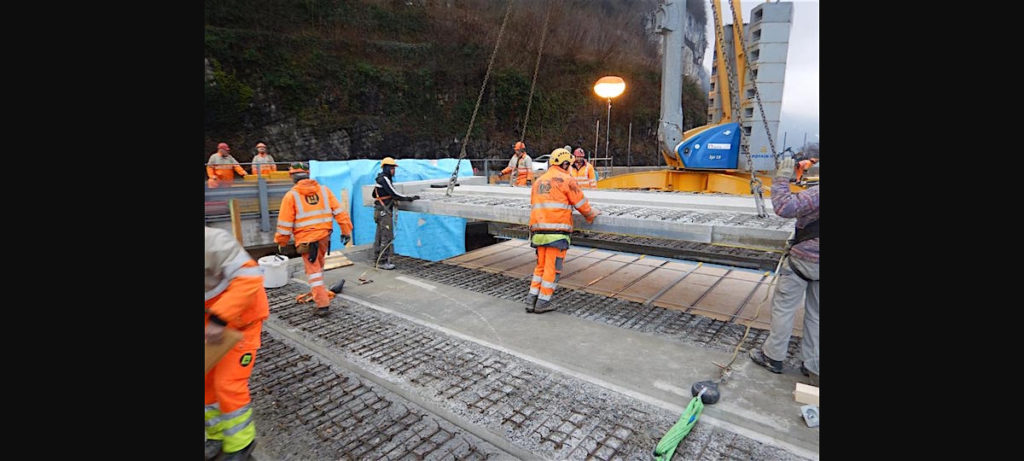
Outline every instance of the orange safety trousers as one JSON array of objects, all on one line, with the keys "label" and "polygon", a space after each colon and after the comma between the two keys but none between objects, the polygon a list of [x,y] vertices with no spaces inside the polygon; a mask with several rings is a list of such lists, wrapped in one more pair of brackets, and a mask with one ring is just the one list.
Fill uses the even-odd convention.
[{"label": "orange safety trousers", "polygon": [[307,278],[317,308],[325,308],[329,306],[330,300],[325,284],[323,276],[323,269],[325,257],[330,239],[329,236],[318,241],[318,248],[316,260],[311,263],[308,258],[309,254],[299,255],[302,257]]},{"label": "orange safety trousers", "polygon": [[[250,395],[248,385],[257,351],[261,344],[262,319],[242,330],[243,338],[205,375],[205,406],[217,405],[221,413],[230,413],[243,407],[250,403]],[[267,303],[265,292],[259,291],[257,302]]]},{"label": "orange safety trousers", "polygon": [[549,246],[536,246],[537,262],[532,279],[529,293],[532,295],[538,295],[538,300],[549,301],[551,298],[557,286],[557,281],[561,272],[567,249],[560,249]]}]

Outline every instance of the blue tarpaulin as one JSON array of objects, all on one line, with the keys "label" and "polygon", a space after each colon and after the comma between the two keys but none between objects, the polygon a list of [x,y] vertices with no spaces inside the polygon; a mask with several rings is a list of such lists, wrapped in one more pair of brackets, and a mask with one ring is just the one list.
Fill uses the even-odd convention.
[{"label": "blue tarpaulin", "polygon": [[[394,250],[398,254],[433,261],[437,261],[465,253],[465,219],[403,211],[398,211],[396,220]],[[340,201],[342,188],[348,190],[350,198],[349,212],[354,226],[353,244],[373,244],[376,226],[373,220],[373,207],[363,206],[362,186],[375,184],[375,180],[381,169],[381,160],[318,161],[310,161],[310,177],[328,187]],[[456,165],[457,159],[420,160],[416,159],[399,159],[394,182],[435,179],[448,181]],[[331,238],[331,249],[342,248],[339,228],[335,222]],[[473,170],[469,160],[463,160],[459,172],[459,176],[472,176]]]}]

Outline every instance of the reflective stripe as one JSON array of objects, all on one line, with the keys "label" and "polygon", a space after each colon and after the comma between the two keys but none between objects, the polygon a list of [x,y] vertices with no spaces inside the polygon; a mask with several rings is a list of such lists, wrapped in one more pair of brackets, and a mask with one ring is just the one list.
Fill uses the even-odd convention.
[{"label": "reflective stripe", "polygon": [[242,407],[233,411],[228,413],[225,413],[221,416],[227,419],[231,419],[240,416],[245,413],[245,411],[249,410],[251,406],[250,404],[247,404]]},{"label": "reflective stripe", "polygon": [[575,208],[579,208],[581,207],[589,201],[587,200],[589,199],[585,198],[573,205]]},{"label": "reflective stripe", "polygon": [[333,210],[332,213],[333,215],[337,215],[345,211],[344,209],[340,208],[336,209],[338,210]]},{"label": "reflective stripe", "polygon": [[220,403],[216,402],[210,405],[205,405],[205,411],[208,411],[215,410],[219,411],[219,404]]},{"label": "reflective stripe", "polygon": [[535,287],[531,287],[529,291],[529,294],[533,295],[537,295],[539,292],[539,288]]},{"label": "reflective stripe", "polygon": [[538,223],[531,226],[531,230],[571,230],[572,226],[568,224],[552,223]]},{"label": "reflective stripe", "polygon": [[283,230],[279,228],[277,231],[279,234],[286,235],[293,235],[293,233],[292,232],[287,230]]},{"label": "reflective stripe", "polygon": [[539,293],[538,299],[544,301],[548,301],[551,299],[552,295],[548,294],[541,293],[540,295]]},{"label": "reflective stripe", "polygon": [[407,196],[400,194],[394,187],[389,178],[385,175],[383,177],[388,186],[396,197],[403,197],[403,198],[407,197]]},{"label": "reflective stripe", "polygon": [[325,284],[323,280],[318,280],[320,281],[310,282],[310,287],[322,286]]},{"label": "reflective stripe", "polygon": [[212,289],[206,292],[205,297],[207,301],[219,295],[225,290],[232,280],[242,268],[243,265],[252,260],[246,252],[242,251],[231,261],[224,264],[223,269],[223,278],[219,284]]},{"label": "reflective stripe", "polygon": [[543,288],[548,288],[553,289],[557,288],[557,283],[542,281],[541,286]]},{"label": "reflective stripe", "polygon": [[280,220],[277,221],[277,226],[285,228],[290,228],[294,226],[294,222],[288,222]]},{"label": "reflective stripe", "polygon": [[541,282],[543,281],[541,276],[533,275],[531,281],[534,282]]},{"label": "reflective stripe", "polygon": [[304,222],[300,225],[299,225],[294,229],[302,229],[320,223],[330,222],[334,219],[331,217],[325,217],[323,218],[319,218]]},{"label": "reflective stripe", "polygon": [[247,411],[237,417],[231,417],[236,421],[229,421],[230,426],[224,429],[223,434],[226,436],[230,436],[242,430],[248,425],[252,423],[252,410],[246,406]]},{"label": "reflective stripe", "polygon": [[318,277],[322,277],[323,273],[321,272],[316,272],[318,273],[308,274],[307,277],[308,278],[310,279]]},{"label": "reflective stripe", "polygon": [[559,209],[565,209],[570,210],[573,208],[567,204],[551,202],[546,203],[538,203],[532,205],[532,209],[552,209],[550,208]]}]

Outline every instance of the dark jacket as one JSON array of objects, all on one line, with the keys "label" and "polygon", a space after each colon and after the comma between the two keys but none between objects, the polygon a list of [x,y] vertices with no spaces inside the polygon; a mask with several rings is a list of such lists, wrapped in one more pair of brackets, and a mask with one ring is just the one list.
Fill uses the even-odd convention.
[{"label": "dark jacket", "polygon": [[410,196],[406,196],[399,193],[394,188],[390,178],[382,171],[376,178],[376,183],[373,194],[375,205],[382,206],[387,209],[392,209],[395,200],[404,201],[411,201],[414,199]]}]

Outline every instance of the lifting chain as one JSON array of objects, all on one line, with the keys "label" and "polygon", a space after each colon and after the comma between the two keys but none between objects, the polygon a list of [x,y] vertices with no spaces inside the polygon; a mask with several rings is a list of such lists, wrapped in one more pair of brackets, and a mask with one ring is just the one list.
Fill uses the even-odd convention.
[{"label": "lifting chain", "polygon": [[450,196],[456,180],[461,162],[466,156],[466,147],[480,106],[487,82],[491,73],[494,61],[501,42],[502,37],[508,21],[514,0],[509,0],[502,24],[499,30],[494,49],[490,58],[483,82],[479,92],[478,96],[467,132],[463,140],[460,152],[455,169],[449,181],[446,192],[446,196]]}]

